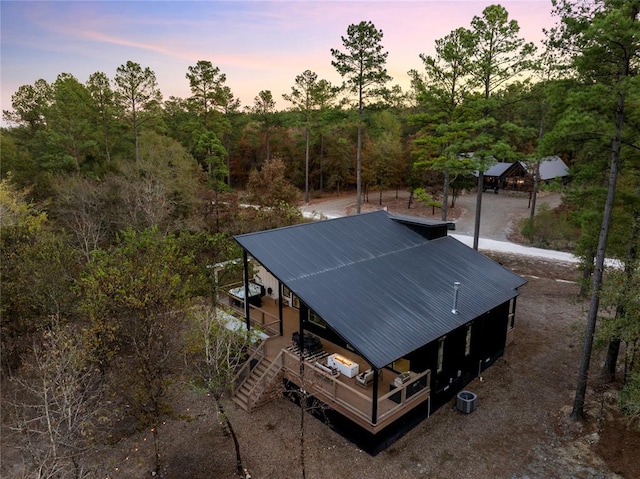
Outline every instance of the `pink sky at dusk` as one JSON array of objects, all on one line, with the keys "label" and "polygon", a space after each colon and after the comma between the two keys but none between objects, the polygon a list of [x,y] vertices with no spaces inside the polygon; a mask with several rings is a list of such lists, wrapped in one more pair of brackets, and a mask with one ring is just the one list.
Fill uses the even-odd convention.
[{"label": "pink sky at dusk", "polygon": [[391,84],[400,84],[405,91],[408,87],[408,69],[422,69],[419,53],[432,54],[435,40],[443,37],[455,28],[469,26],[473,16],[480,16],[487,5],[500,3],[520,25],[522,37],[538,44],[543,37],[542,29],[552,27],[555,22],[551,15],[551,0],[512,0],[498,1],[476,0],[404,1],[208,1],[4,1],[0,3],[1,15],[1,47],[0,101],[3,110],[11,108],[11,96],[20,85],[31,84],[41,78],[53,83],[59,73],[69,73],[85,83],[92,72],[101,71],[113,78],[117,67],[131,60],[153,70],[165,99],[173,96],[185,98],[191,95],[186,77],[187,68],[200,60],[209,60],[227,75],[227,85],[244,106],[251,106],[258,91],[270,89],[279,109],[288,108],[281,94],[289,93],[296,76],[308,69],[335,84],[341,84],[341,79],[331,64],[330,48],[343,49],[341,37],[346,35],[348,25],[370,20],[384,34],[382,44],[388,53],[387,68],[393,79]]}]

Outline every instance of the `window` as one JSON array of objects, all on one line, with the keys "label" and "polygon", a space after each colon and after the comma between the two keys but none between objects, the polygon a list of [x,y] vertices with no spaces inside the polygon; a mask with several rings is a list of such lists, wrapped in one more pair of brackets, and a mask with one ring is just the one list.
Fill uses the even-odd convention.
[{"label": "window", "polygon": [[281,283],[281,288],[283,304],[288,306],[292,306],[292,297],[293,295],[291,291],[286,285],[282,284]]},{"label": "window", "polygon": [[443,336],[438,342],[438,346],[437,367],[437,373],[441,373],[443,370],[444,348],[444,343],[445,339]]},{"label": "window", "polygon": [[310,310],[309,311],[309,322],[315,325],[324,329],[326,329],[327,325],[325,321],[318,315],[314,311]]},{"label": "window", "polygon": [[283,284],[282,287],[282,293],[283,297],[290,298],[291,294],[291,292],[289,288]]},{"label": "window", "polygon": [[508,325],[508,329],[513,329],[515,325],[515,316],[516,298],[512,299],[509,306]]},{"label": "window", "polygon": [[396,360],[392,363],[392,369],[401,373],[410,371],[410,363],[409,359],[401,358]]},{"label": "window", "polygon": [[471,351],[471,347],[472,329],[472,324],[468,324],[467,327],[465,343],[465,356],[469,356]]}]

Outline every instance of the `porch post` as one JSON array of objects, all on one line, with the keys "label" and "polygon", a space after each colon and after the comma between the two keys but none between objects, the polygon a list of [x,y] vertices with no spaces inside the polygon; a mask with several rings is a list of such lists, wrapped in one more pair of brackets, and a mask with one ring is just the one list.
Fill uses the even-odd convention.
[{"label": "porch post", "polygon": [[243,248],[243,269],[244,291],[244,309],[246,322],[246,326],[248,331],[251,329],[250,318],[249,292],[249,277],[248,258],[247,251]]},{"label": "porch post", "polygon": [[303,312],[308,315],[308,309],[306,305],[300,300],[299,315],[299,345],[302,355],[304,352],[304,331],[303,326],[304,328],[303,317],[304,317]]},{"label": "porch post", "polygon": [[374,373],[373,378],[373,385],[372,389],[373,393],[372,404],[372,414],[371,421],[373,425],[377,424],[377,420],[378,398],[378,377],[379,369],[373,368]]},{"label": "porch post", "polygon": [[282,288],[282,284],[279,280],[278,283],[278,303],[279,325],[279,330],[280,336],[283,336],[283,313]]}]

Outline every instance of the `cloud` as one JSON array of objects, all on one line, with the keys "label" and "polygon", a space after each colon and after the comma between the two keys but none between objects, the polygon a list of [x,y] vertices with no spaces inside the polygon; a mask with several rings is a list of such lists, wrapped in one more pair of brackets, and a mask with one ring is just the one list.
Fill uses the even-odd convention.
[{"label": "cloud", "polygon": [[[459,26],[468,27],[473,15],[481,15],[483,8],[496,1],[482,0],[454,1],[344,1],[146,1],[20,2],[2,1],[2,101],[5,105],[17,85],[31,83],[38,78],[52,80],[64,70],[84,81],[93,71],[103,71],[112,77],[117,67],[130,59],[152,69],[165,96],[184,96],[189,94],[185,75],[188,67],[200,60],[209,60],[227,75],[227,84],[244,103],[252,102],[259,90],[270,89],[276,98],[289,90],[296,76],[308,68],[334,83],[340,83],[340,77],[331,65],[330,48],[342,48],[341,36],[346,36],[348,25],[369,20],[384,33],[382,44],[389,53],[387,68],[395,83],[408,82],[406,71],[421,68],[419,53],[433,54],[434,42]],[[522,26],[521,34],[528,40],[540,40],[542,27],[552,25],[549,0],[504,0],[500,2]]]}]

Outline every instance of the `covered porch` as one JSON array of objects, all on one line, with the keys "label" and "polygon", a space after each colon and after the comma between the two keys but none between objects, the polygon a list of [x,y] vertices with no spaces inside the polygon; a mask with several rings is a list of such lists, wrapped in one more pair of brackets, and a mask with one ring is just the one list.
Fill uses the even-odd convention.
[{"label": "covered porch", "polygon": [[[302,354],[297,344],[292,339],[293,334],[299,331],[300,313],[298,309],[287,305],[282,305],[282,323],[280,317],[278,301],[265,295],[260,306],[249,304],[251,327],[267,333],[269,337],[258,346],[239,375],[239,381],[246,381],[251,373],[251,364],[257,364],[261,361],[269,363],[262,376],[269,377],[269,371],[280,370],[281,377],[304,390],[330,408],[357,424],[370,433],[375,434],[418,406],[426,408],[429,415],[430,397],[430,371],[415,373],[404,370],[402,362],[384,368],[378,376],[376,401],[374,401],[374,384],[371,367],[364,359],[354,351],[339,346],[323,338],[319,338],[321,347],[312,353],[306,352]],[[358,374],[336,373],[335,369],[327,367],[327,358],[333,355],[350,364],[357,364]],[[223,292],[219,298],[220,303],[232,309],[239,318],[245,319],[244,302],[239,303]],[[264,387],[254,386],[250,394],[254,396],[264,391]]]}]

